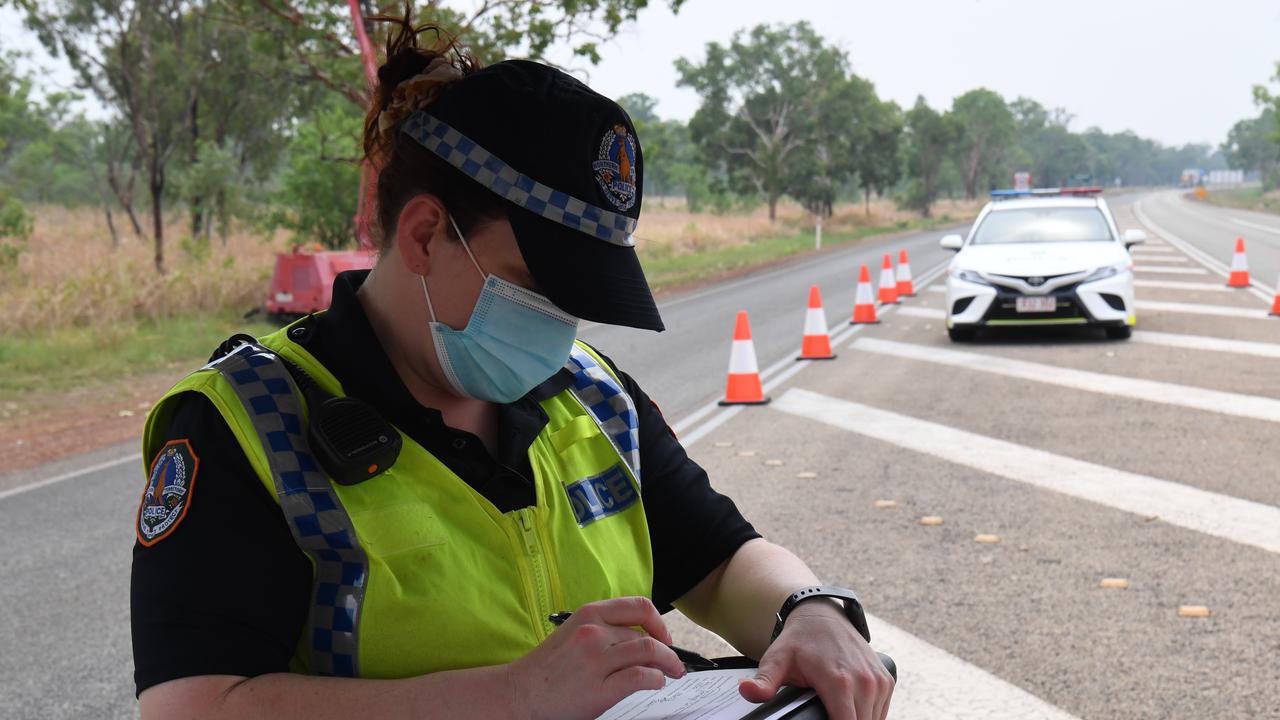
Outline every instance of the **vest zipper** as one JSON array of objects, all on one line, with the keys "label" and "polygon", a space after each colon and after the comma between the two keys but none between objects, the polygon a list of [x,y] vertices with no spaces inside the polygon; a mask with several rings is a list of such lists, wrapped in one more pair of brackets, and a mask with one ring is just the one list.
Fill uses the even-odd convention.
[{"label": "vest zipper", "polygon": [[541,630],[542,637],[546,637],[549,631],[547,618],[551,613],[559,611],[551,607],[550,584],[547,575],[547,566],[538,535],[533,513],[530,508],[523,508],[515,511],[522,536],[529,564],[535,592],[534,625]]}]

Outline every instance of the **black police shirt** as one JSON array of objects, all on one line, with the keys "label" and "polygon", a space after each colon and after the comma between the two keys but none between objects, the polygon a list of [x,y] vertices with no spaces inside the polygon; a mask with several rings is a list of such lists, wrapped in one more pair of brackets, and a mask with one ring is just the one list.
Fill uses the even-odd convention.
[{"label": "black police shirt", "polygon": [[[164,537],[148,546],[135,542],[131,586],[131,619],[137,693],[170,679],[211,674],[250,676],[287,671],[309,610],[312,581],[310,563],[297,546],[276,500],[261,483],[221,415],[203,395],[190,393],[180,397],[163,440],[188,439],[199,464],[182,519]],[[347,394],[364,400],[504,512],[532,505],[535,493],[527,450],[548,421],[538,402],[569,387],[568,371],[556,375],[520,400],[500,407],[497,454],[493,457],[475,435],[446,426],[439,411],[420,405],[405,388],[379,343],[355,294],[369,271],[352,271],[337,276],[330,309],[296,326],[292,336],[337,377]],[[629,375],[618,372],[638,411],[644,485],[642,499],[649,526],[654,565],[652,599],[662,612],[747,542],[759,536],[730,499],[713,490],[703,469],[688,457],[654,404]]]}]

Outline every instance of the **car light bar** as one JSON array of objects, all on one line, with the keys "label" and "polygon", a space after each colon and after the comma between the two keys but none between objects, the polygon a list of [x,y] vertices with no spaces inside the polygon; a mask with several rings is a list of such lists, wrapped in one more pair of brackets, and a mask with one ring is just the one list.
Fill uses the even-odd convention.
[{"label": "car light bar", "polygon": [[1010,189],[993,190],[990,194],[993,199],[1008,199],[1026,197],[1078,196],[1091,196],[1103,193],[1103,188],[1096,187],[1038,188],[1028,190]]}]

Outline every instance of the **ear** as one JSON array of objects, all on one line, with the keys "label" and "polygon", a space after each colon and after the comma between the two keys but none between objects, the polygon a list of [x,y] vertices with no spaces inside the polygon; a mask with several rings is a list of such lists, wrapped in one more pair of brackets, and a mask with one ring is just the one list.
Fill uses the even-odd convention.
[{"label": "ear", "polygon": [[448,239],[448,213],[439,198],[430,194],[419,194],[408,201],[401,212],[396,226],[395,241],[403,263],[412,272],[421,276],[429,273],[433,255]]}]

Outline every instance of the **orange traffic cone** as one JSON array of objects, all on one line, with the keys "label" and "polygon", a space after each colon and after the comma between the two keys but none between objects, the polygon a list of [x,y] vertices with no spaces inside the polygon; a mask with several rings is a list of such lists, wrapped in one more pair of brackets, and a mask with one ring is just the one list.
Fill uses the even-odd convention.
[{"label": "orange traffic cone", "polygon": [[1242,237],[1238,237],[1235,250],[1233,257],[1229,279],[1227,284],[1229,287],[1244,288],[1250,286],[1250,280],[1246,255],[1244,245],[1244,241]]},{"label": "orange traffic cone", "polygon": [[891,258],[891,254],[885,254],[880,277],[878,298],[881,303],[886,304],[894,304],[898,303],[897,284]]},{"label": "orange traffic cone", "polygon": [[722,405],[737,405],[741,404],[756,405],[768,403],[769,399],[764,396],[751,334],[747,312],[739,311],[737,315],[731,352],[725,398],[718,403]]},{"label": "orange traffic cone", "polygon": [[1276,293],[1270,314],[1274,316],[1280,316],[1280,276],[1277,277]]},{"label": "orange traffic cone", "polygon": [[825,313],[823,309],[819,287],[815,285],[810,288],[805,320],[801,352],[797,360],[830,360],[836,357],[831,348]]},{"label": "orange traffic cone", "polygon": [[899,255],[899,261],[896,276],[896,291],[898,296],[910,297],[915,295],[907,250],[901,249]]},{"label": "orange traffic cone", "polygon": [[869,269],[864,263],[860,269],[859,282],[856,289],[855,306],[852,319],[850,324],[871,324],[878,323],[875,302],[872,290]]}]

